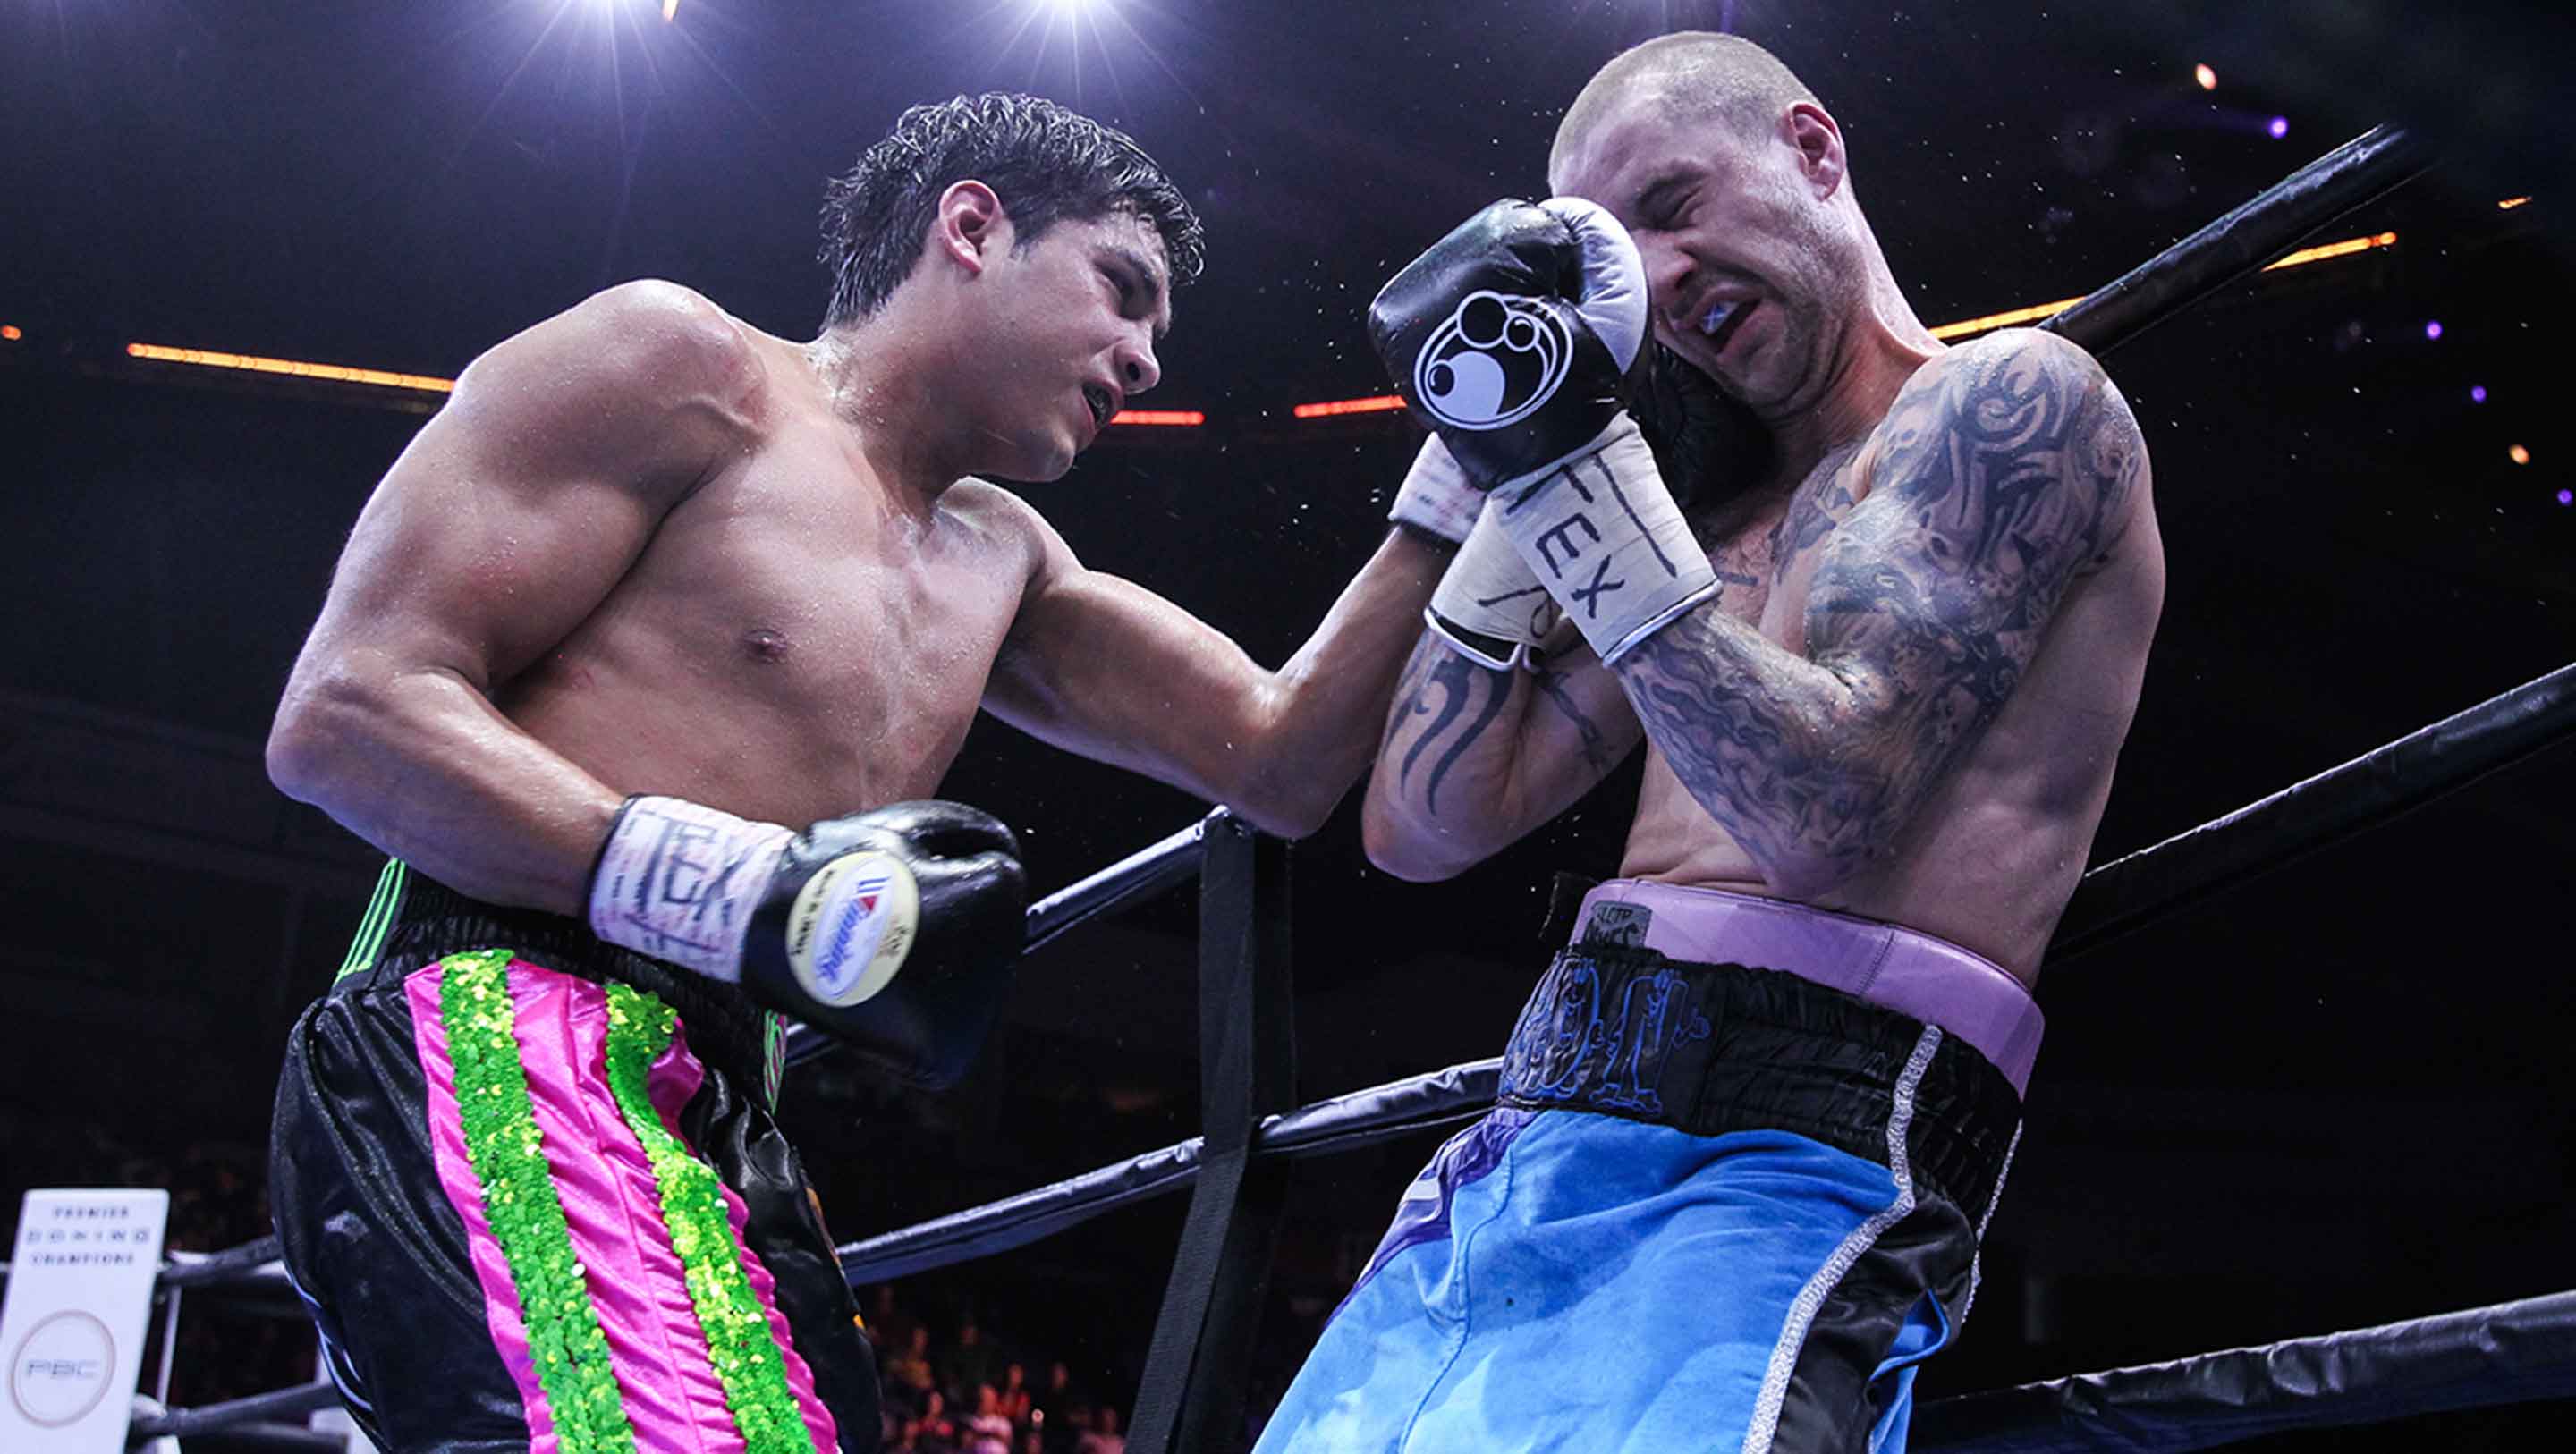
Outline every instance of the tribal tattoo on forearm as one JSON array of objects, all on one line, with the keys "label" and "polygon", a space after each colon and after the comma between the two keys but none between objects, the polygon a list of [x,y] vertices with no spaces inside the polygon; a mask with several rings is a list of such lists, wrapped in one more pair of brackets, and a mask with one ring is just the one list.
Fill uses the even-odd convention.
[{"label": "tribal tattoo on forearm", "polygon": [[1594,772],[1605,775],[1617,766],[1621,754],[1613,750],[1601,725],[1589,715],[1568,685],[1568,675],[1540,664],[1532,672],[1532,683],[1576,729],[1584,762]]},{"label": "tribal tattoo on forearm", "polygon": [[1822,539],[1805,615],[1808,657],[1793,655],[1718,609],[1702,608],[1647,639],[1617,669],[1653,740],[1697,801],[1767,870],[1792,864],[1802,875],[1833,882],[1885,851],[1935,785],[1993,719],[2020,679],[2066,589],[2112,549],[2146,469],[2144,447],[2125,403],[2087,356],[2056,339],[2023,333],[1961,348],[1908,384],[1881,427],[1884,444],[1873,491]]},{"label": "tribal tattoo on forearm", "polygon": [[1451,771],[1501,717],[1509,694],[1511,673],[1480,667],[1426,633],[1417,643],[1401,675],[1380,756],[1384,758],[1406,727],[1429,717],[1399,761],[1398,789],[1410,792],[1415,769],[1425,754],[1439,748],[1426,773],[1422,788],[1425,807],[1436,817],[1440,787]]}]

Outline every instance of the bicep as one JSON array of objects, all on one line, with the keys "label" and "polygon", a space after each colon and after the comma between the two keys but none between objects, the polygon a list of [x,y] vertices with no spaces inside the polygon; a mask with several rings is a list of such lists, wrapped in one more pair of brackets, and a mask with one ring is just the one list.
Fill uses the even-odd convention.
[{"label": "bicep", "polygon": [[1211,799],[1232,775],[1224,758],[1250,742],[1270,678],[1233,641],[1156,593],[1123,578],[1081,568],[1067,553],[1050,560],[1033,576],[988,685],[984,704],[996,717],[1057,747],[1159,778]]},{"label": "bicep", "polygon": [[2124,401],[2082,351],[2045,335],[2026,335],[2008,345],[1955,353],[1933,377],[1908,384],[1883,427],[1887,441],[1870,494],[1832,533],[1810,587],[1805,624],[1809,659],[1841,680],[1859,710],[1878,721],[1889,767],[1901,776],[1937,775],[1984,728],[2019,682],[2067,590],[2114,552],[2146,481],[2145,453]]}]

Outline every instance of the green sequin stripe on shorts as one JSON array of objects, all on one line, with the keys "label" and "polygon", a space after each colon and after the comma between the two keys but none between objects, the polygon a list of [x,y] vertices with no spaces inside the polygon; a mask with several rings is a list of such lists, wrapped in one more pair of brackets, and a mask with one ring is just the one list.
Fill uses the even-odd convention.
[{"label": "green sequin stripe on shorts", "polygon": [[572,1247],[570,1230],[544,1156],[514,1029],[515,1015],[507,972],[514,955],[505,949],[452,954],[441,961],[441,1009],[468,1159],[481,1186],[485,1218],[503,1254],[517,1294],[537,1378],[547,1400],[561,1454],[632,1451],[636,1442],[616,1381],[608,1345]]},{"label": "green sequin stripe on shorts", "polygon": [[653,996],[622,984],[608,984],[609,1025],[605,1050],[607,1076],[616,1102],[653,1168],[659,1186],[663,1216],[730,1412],[751,1454],[814,1450],[812,1437],[795,1401],[766,1311],[749,1283],[714,1171],[670,1132],[649,1100],[648,1079],[651,1067],[672,1041],[676,1012]]}]

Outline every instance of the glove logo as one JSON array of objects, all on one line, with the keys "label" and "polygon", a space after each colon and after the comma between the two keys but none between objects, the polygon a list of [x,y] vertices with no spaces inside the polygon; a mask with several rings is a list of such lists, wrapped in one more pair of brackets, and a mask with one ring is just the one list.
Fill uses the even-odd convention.
[{"label": "glove logo", "polygon": [[901,967],[914,939],[919,913],[918,887],[908,866],[884,853],[862,852],[843,856],[825,865],[800,890],[789,915],[788,960],[799,987],[824,1005],[846,1008],[864,1001],[883,989]]},{"label": "glove logo", "polygon": [[1439,423],[1464,430],[1493,430],[1517,423],[1548,401],[1566,376],[1575,349],[1570,330],[1542,300],[1481,290],[1469,294],[1436,330],[1416,357],[1413,382],[1416,399]]}]

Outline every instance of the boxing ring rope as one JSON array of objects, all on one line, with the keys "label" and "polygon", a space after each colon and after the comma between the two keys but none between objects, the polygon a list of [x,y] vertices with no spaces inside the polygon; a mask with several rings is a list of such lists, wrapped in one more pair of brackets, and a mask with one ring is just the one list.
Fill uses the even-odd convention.
[{"label": "boxing ring rope", "polygon": [[2353,1425],[2509,1402],[2576,1397],[2576,1291],[2459,1312],[1948,1398],[1926,1404],[1913,1419],[1910,1448],[1995,1454],[2159,1454],[2207,1448],[2283,1430]]},{"label": "boxing ring rope", "polygon": [[[1031,953],[1080,924],[1157,894],[1198,874],[1211,825],[1232,821],[1226,810],[1221,809],[1028,907],[1023,953]],[[790,1027],[785,1058],[790,1065],[800,1064],[828,1051],[833,1043],[818,1031],[802,1024]]]},{"label": "boxing ring rope", "polygon": [[[1285,1105],[1295,1063],[1287,963],[1287,850],[1221,810],[1030,907],[1029,948],[1196,875],[1201,880],[1200,1004],[1205,1134],[1001,1200],[846,1245],[840,1255],[854,1285],[922,1272],[1021,1247],[1125,1206],[1189,1187],[1195,1192],[1128,1439],[1137,1454],[1206,1447],[1220,1420],[1237,1415],[1290,1157],[1341,1152],[1472,1118],[1492,1103],[1501,1060],[1474,1061],[1293,1109]],[[2576,1292],[2488,1308],[1928,1403],[1916,1418],[1921,1447],[1987,1451],[2192,1449],[2268,1431],[2576,1394]],[[2576,667],[2570,665],[2206,824],[2088,871],[2069,907],[2048,961],[2056,965],[2298,856],[2336,844],[2576,734]],[[2381,126],[2335,149],[2042,325],[2101,354],[2287,251],[2302,236],[2416,176],[2429,160],[2406,132]],[[173,1253],[163,1288],[288,1293],[273,1236],[201,1258]],[[265,1421],[334,1402],[318,1384],[136,1421],[133,1436],[274,1428]],[[806,1061],[829,1045],[801,1027],[790,1039],[790,1062]],[[312,1447],[304,1431],[276,1428],[277,1447]]]},{"label": "boxing ring rope", "polygon": [[[2345,840],[2576,736],[2576,664],[2569,665],[2179,835],[2087,871],[2047,957],[2051,968],[2304,855]],[[1100,1215],[1189,1185],[1201,1147],[1193,1138],[999,1201],[849,1244],[839,1250],[852,1283],[879,1281],[1017,1248]],[[1343,1151],[1474,1117],[1491,1104],[1502,1062],[1495,1058],[1470,1062],[1312,1104],[1265,1120],[1253,1142],[1262,1154],[1301,1156]]]}]

